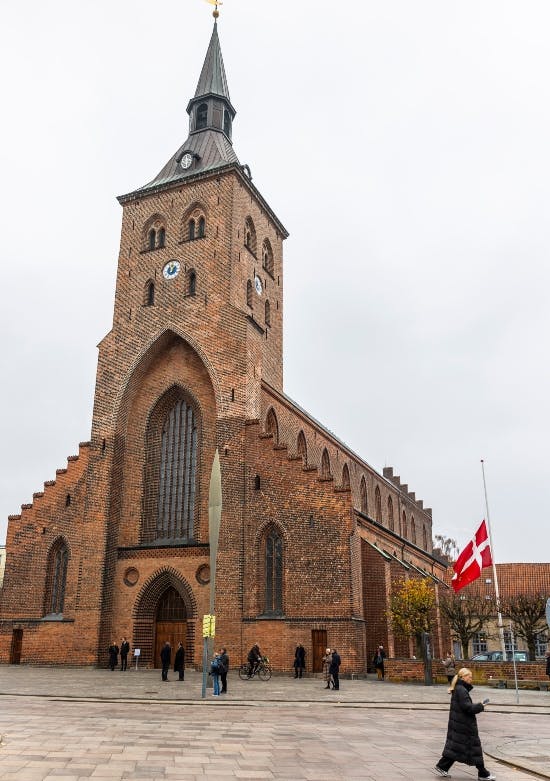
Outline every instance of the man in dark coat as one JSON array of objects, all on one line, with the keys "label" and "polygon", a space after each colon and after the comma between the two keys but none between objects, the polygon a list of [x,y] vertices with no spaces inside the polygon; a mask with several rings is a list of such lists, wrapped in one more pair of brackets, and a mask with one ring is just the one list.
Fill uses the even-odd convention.
[{"label": "man in dark coat", "polygon": [[306,653],[304,648],[302,644],[299,644],[296,648],[295,652],[294,667],[295,673],[293,678],[302,678],[303,671],[305,670],[305,659]]},{"label": "man in dark coat", "polygon": [[121,666],[121,671],[127,670],[127,659],[130,649],[130,644],[124,636],[121,642],[120,650]]},{"label": "man in dark coat", "polygon": [[112,672],[117,665],[118,661],[119,647],[114,640],[110,645],[108,650],[109,656],[109,666]]},{"label": "man in dark coat", "polygon": [[222,647],[220,651],[220,675],[222,686],[221,690],[221,694],[227,693],[227,676],[229,668],[229,657],[225,647]]},{"label": "man in dark coat", "polygon": [[332,676],[333,687],[334,691],[339,689],[339,670],[341,663],[341,659],[336,649],[332,649],[332,655],[329,670],[330,675]]},{"label": "man in dark coat", "polygon": [[447,737],[442,756],[434,769],[438,776],[449,777],[449,770],[454,762],[460,762],[477,768],[479,781],[494,781],[495,777],[484,766],[483,754],[477,726],[476,714],[484,711],[484,703],[473,703],[469,693],[472,689],[472,672],[466,668],[461,668],[449,691],[452,695],[449,718]]},{"label": "man in dark coat", "polygon": [[374,655],[373,659],[373,663],[375,667],[377,674],[378,680],[384,680],[385,676],[384,662],[386,655],[383,645],[379,645],[377,650]]},{"label": "man in dark coat", "polygon": [[174,672],[178,672],[180,681],[184,680],[185,658],[185,651],[182,643],[180,642],[177,650],[175,655],[174,666]]},{"label": "man in dark coat", "polygon": [[160,653],[160,656],[162,664],[162,681],[166,681],[168,680],[167,676],[170,665],[171,657],[171,649],[170,642],[166,641]]}]

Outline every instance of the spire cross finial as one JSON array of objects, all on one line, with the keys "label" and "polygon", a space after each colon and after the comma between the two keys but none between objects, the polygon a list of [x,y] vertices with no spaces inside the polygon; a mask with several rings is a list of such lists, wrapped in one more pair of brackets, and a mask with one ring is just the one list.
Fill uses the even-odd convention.
[{"label": "spire cross finial", "polygon": [[218,6],[221,6],[223,4],[223,0],[204,0],[207,2],[211,5],[215,5],[215,10],[211,13],[216,21],[219,16],[219,13]]}]

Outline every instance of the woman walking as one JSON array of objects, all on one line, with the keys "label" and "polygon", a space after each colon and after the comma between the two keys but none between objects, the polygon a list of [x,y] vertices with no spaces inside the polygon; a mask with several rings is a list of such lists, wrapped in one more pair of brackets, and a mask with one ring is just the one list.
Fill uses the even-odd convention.
[{"label": "woman walking", "polygon": [[461,668],[453,680],[448,692],[452,694],[450,709],[447,737],[442,756],[434,769],[436,774],[443,777],[449,777],[449,770],[454,762],[460,762],[477,768],[479,781],[495,781],[495,777],[484,767],[483,754],[477,726],[476,714],[484,711],[484,704],[480,702],[474,704],[470,696],[472,688],[472,672],[466,668]]},{"label": "woman walking", "polygon": [[455,659],[454,655],[450,652],[448,652],[445,659],[442,660],[446,675],[447,675],[448,683],[451,684],[455,674],[456,674]]}]

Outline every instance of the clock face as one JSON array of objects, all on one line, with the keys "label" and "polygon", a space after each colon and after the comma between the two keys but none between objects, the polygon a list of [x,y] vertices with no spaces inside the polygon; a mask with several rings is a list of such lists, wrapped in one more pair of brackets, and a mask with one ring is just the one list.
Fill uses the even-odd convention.
[{"label": "clock face", "polygon": [[255,275],[254,281],[255,289],[258,295],[262,294],[263,287],[262,289],[262,283],[259,277]]},{"label": "clock face", "polygon": [[193,159],[192,155],[190,153],[186,153],[180,160],[180,164],[183,169],[187,169],[191,166]]},{"label": "clock face", "polygon": [[180,263],[176,260],[172,260],[165,264],[162,272],[165,279],[172,279],[176,277],[179,273],[181,268]]}]

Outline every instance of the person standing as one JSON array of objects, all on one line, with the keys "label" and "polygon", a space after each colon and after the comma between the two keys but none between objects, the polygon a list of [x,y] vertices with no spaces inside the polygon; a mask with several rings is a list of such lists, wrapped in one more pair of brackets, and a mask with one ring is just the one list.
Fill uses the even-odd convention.
[{"label": "person standing", "polygon": [[109,656],[109,667],[113,672],[118,663],[119,648],[115,641],[112,641],[110,645],[108,650]]},{"label": "person standing", "polygon": [[333,684],[333,690],[339,690],[339,670],[341,663],[341,659],[336,649],[332,649],[331,660],[329,671],[331,675]]},{"label": "person standing", "polygon": [[495,781],[495,778],[484,765],[483,754],[475,715],[485,710],[484,703],[473,703],[470,694],[472,687],[472,672],[466,668],[461,668],[454,677],[449,690],[452,695],[450,707],[447,736],[442,755],[434,769],[435,773],[440,776],[449,777],[449,770],[454,762],[460,762],[477,768],[479,781]]},{"label": "person standing", "polygon": [[130,649],[130,644],[124,636],[121,641],[120,651],[121,665],[120,671],[124,671],[127,670],[127,659]]},{"label": "person standing", "polygon": [[229,668],[229,657],[225,647],[222,647],[220,651],[220,657],[221,667],[220,671],[221,685],[221,694],[227,693],[227,676]]},{"label": "person standing", "polygon": [[324,676],[326,683],[325,689],[330,689],[331,687],[332,677],[330,671],[330,667],[332,660],[332,656],[331,649],[327,648],[324,656],[322,661],[323,665],[323,670]]},{"label": "person standing", "polygon": [[304,648],[302,644],[299,644],[295,650],[294,669],[295,671],[294,678],[302,678],[303,673],[305,669],[305,659],[306,653]]},{"label": "person standing", "polygon": [[170,644],[167,640],[161,650],[160,655],[162,666],[162,681],[166,681],[168,680],[167,676],[170,665],[171,659],[171,648]]},{"label": "person standing", "polygon": [[178,680],[182,681],[184,680],[185,658],[185,651],[182,643],[181,642],[178,644],[178,648],[175,655],[174,666],[174,672],[178,672]]},{"label": "person standing", "polygon": [[446,656],[442,661],[449,684],[451,684],[455,674],[456,674],[455,659],[454,655],[449,651]]},{"label": "person standing", "polygon": [[210,670],[213,682],[213,696],[220,696],[220,687],[221,659],[221,650],[212,658],[211,666]]},{"label": "person standing", "polygon": [[379,645],[374,655],[373,659],[373,663],[377,672],[377,676],[378,680],[385,680],[385,673],[384,662],[386,655],[383,645]]}]

